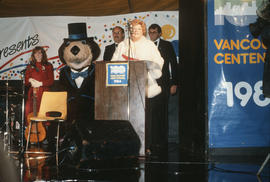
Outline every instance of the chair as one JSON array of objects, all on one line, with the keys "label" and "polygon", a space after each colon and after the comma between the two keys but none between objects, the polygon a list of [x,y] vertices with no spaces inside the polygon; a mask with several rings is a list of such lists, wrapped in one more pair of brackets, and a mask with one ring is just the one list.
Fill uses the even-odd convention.
[{"label": "chair", "polygon": [[[56,140],[57,138],[56,145],[56,164],[58,167],[58,159],[59,139],[59,133],[60,123],[64,122],[66,120],[67,114],[67,92],[56,92],[44,91],[42,97],[40,106],[39,111],[36,117],[31,117],[30,120],[30,124],[28,133],[27,138],[26,151],[27,153],[28,149],[29,142],[32,126],[33,123],[44,122],[57,122],[57,133]],[[58,116],[47,116],[53,113]],[[38,138],[38,131],[36,131],[37,136]],[[36,129],[38,130],[37,126]]]}]

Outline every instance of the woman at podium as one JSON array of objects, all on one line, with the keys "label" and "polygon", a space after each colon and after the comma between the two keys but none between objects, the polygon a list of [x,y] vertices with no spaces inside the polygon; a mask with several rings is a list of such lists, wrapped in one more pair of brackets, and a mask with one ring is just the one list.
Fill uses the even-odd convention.
[{"label": "woman at podium", "polygon": [[163,107],[161,107],[163,103],[162,94],[160,94],[162,91],[161,87],[157,84],[156,79],[160,78],[162,74],[162,69],[164,62],[156,45],[150,40],[146,39],[146,26],[144,22],[137,19],[135,19],[128,23],[129,31],[130,36],[119,44],[113,56],[112,61],[145,61],[147,68],[147,80],[146,109],[145,107],[146,113],[146,125],[148,125],[147,137],[145,139],[146,155],[156,156],[159,157],[163,157],[167,150],[166,147],[161,146],[159,137],[161,136],[160,129],[159,129],[162,124],[162,120],[164,114]]},{"label": "woman at podium", "polygon": [[147,30],[146,26],[144,22],[138,19],[134,19],[129,23],[129,30],[130,36],[119,44],[113,56],[112,61],[128,61],[141,60],[145,61],[147,65],[148,75],[148,88],[147,97],[152,98],[161,93],[161,87],[156,83],[156,79],[160,78],[162,74],[162,68],[164,61],[160,54],[160,53],[156,45],[151,41],[146,38]]}]

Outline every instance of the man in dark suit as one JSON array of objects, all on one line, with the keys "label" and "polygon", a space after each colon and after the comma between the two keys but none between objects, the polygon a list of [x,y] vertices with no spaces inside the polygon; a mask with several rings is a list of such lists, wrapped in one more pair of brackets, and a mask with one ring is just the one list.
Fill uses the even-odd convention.
[{"label": "man in dark suit", "polygon": [[172,95],[176,93],[177,89],[178,79],[177,66],[178,68],[176,56],[172,44],[168,41],[161,39],[162,31],[160,26],[156,24],[152,24],[149,28],[148,31],[150,39],[157,45],[162,57],[163,57],[164,61],[164,63],[162,71],[162,76],[158,81],[159,85],[163,88],[161,89]]},{"label": "man in dark suit", "polygon": [[151,40],[157,45],[161,55],[164,60],[164,64],[162,70],[162,76],[156,81],[162,89],[162,93],[159,95],[160,99],[156,102],[154,106],[152,106],[155,111],[155,116],[152,116],[153,124],[151,129],[152,143],[152,150],[159,155],[166,154],[168,145],[168,104],[169,96],[176,94],[177,90],[178,80],[178,66],[176,56],[172,44],[168,41],[161,39],[162,31],[160,26],[156,24],[152,24],[148,29],[148,33]]},{"label": "man in dark suit", "polygon": [[119,26],[117,26],[112,29],[112,34],[114,42],[114,43],[105,47],[104,55],[103,56],[103,60],[105,61],[109,61],[111,60],[117,46],[120,42],[124,40],[125,36],[125,34],[124,29]]}]

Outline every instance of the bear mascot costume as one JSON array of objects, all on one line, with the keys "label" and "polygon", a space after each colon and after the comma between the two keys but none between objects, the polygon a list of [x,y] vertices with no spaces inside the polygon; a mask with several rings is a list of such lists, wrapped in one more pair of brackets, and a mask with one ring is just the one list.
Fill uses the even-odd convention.
[{"label": "bear mascot costume", "polygon": [[60,74],[58,88],[59,91],[67,91],[68,95],[67,105],[68,111],[67,121],[63,127],[61,132],[64,133],[62,137],[60,158],[62,163],[74,164],[75,166],[89,165],[93,164],[93,161],[105,161],[123,158],[133,158],[139,154],[140,144],[139,138],[132,126],[128,121],[115,121],[94,120],[95,89],[95,66],[94,62],[98,57],[100,53],[100,49],[99,47],[92,37],[87,37],[86,23],[70,23],[68,27],[69,38],[65,38],[58,51],[60,60],[66,65],[61,69]]}]

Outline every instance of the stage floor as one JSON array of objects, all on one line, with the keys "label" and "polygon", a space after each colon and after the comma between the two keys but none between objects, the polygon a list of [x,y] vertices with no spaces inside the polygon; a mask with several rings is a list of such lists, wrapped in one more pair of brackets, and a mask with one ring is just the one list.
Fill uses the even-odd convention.
[{"label": "stage floor", "polygon": [[[159,159],[155,156],[146,158],[144,157],[138,157],[131,159],[122,159],[103,161],[89,161],[85,164],[78,165],[66,164],[61,164],[60,160],[57,168],[55,161],[55,155],[51,154],[44,158],[46,156],[39,154],[24,154],[24,158],[17,153],[10,152],[9,157],[14,160],[15,171],[18,176],[20,182],[29,181],[103,181],[114,181],[137,182],[171,182],[186,181],[190,182],[194,181],[199,182],[231,182],[235,181],[240,182],[257,182],[270,182],[270,160],[264,168],[259,177],[256,174],[261,166],[263,159],[259,160],[235,160],[224,160],[222,157],[214,162],[204,162],[203,157],[194,156],[194,160],[183,162],[179,161],[179,144],[169,144],[168,155],[167,160]],[[37,151],[37,146],[31,146],[32,151]],[[42,145],[41,150],[45,151],[47,148]]]}]

